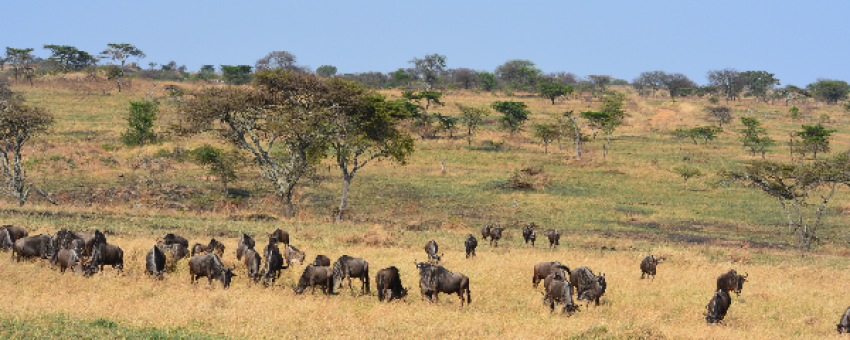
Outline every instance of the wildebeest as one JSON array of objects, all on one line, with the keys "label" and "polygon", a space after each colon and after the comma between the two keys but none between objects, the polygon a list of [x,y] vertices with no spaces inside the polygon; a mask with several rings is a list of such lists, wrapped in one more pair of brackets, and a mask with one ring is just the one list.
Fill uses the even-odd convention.
[{"label": "wildebeest", "polygon": [[123,271],[124,264],[123,261],[123,250],[118,246],[110,244],[103,244],[101,245],[95,244],[91,260],[88,265],[92,272],[95,272],[95,267],[98,267],[98,271],[103,271],[103,267],[106,265],[111,265],[113,269],[117,268],[119,273]]},{"label": "wildebeest", "polygon": [[0,226],[0,229],[4,229],[8,231],[12,243],[13,243],[19,239],[23,238],[28,237],[28,233],[25,229],[11,225],[2,225],[4,226]]},{"label": "wildebeest", "polygon": [[333,273],[331,267],[321,266],[315,266],[311,264],[306,267],[299,280],[298,285],[292,288],[296,294],[302,294],[307,287],[313,288],[311,294],[315,294],[315,286],[322,286],[324,294],[329,295],[333,293]]},{"label": "wildebeest", "polygon": [[270,283],[273,284],[280,275],[280,270],[284,268],[283,264],[284,260],[280,252],[275,238],[270,238],[269,243],[264,249],[265,267],[259,274],[263,279],[264,286],[268,287]]},{"label": "wildebeest", "polygon": [[728,291],[734,291],[736,294],[736,296],[740,296],[743,284],[748,276],[748,274],[743,276],[738,274],[733,268],[728,272],[723,274],[717,278],[717,283],[716,290],[724,289]]},{"label": "wildebeest", "polygon": [[94,243],[95,237],[95,233],[73,232],[75,238],[83,241],[84,245],[84,249],[81,254],[83,256],[92,256],[92,248]]},{"label": "wildebeest", "polygon": [[162,279],[165,272],[166,257],[164,252],[158,247],[154,246],[147,254],[145,258],[146,262],[145,272],[150,275],[154,275],[156,279]]},{"label": "wildebeest", "polygon": [[841,334],[847,333],[850,332],[850,307],[848,307],[845,311],[837,325],[837,331]]},{"label": "wildebeest", "polygon": [[441,266],[433,265],[424,262],[418,263],[415,262],[415,266],[419,270],[420,276],[420,288],[423,298],[428,297],[430,302],[438,302],[438,294],[442,292],[448,294],[457,293],[461,301],[461,308],[464,304],[464,294],[466,294],[467,305],[471,303],[471,298],[468,277],[460,273],[452,272]]},{"label": "wildebeest", "polygon": [[536,237],[536,232],[533,230],[538,226],[534,223],[529,223],[529,224],[523,227],[522,233],[524,241],[527,247],[530,241],[532,247],[536,246],[535,245]]},{"label": "wildebeest", "polygon": [[563,304],[562,313],[568,316],[580,308],[573,302],[572,295],[572,287],[570,283],[563,274],[563,272],[558,272],[547,277],[547,281],[550,281],[546,290],[544,297],[544,303],[548,302],[551,312],[553,312],[559,303]]},{"label": "wildebeest", "polygon": [[607,285],[604,274],[597,276],[587,267],[578,267],[571,272],[569,281],[576,290],[578,300],[584,300],[590,302],[595,300],[596,306],[599,306],[601,296],[604,295]]},{"label": "wildebeest", "polygon": [[731,304],[731,297],[727,289],[719,289],[713,296],[706,308],[706,312],[704,313],[707,323],[718,323],[723,320]]},{"label": "wildebeest", "polygon": [[341,292],[343,283],[343,280],[348,279],[348,284],[351,291],[354,292],[351,284],[352,278],[359,278],[361,282],[361,294],[366,294],[370,293],[369,268],[368,262],[360,258],[351,257],[347,255],[343,255],[335,262],[332,268],[333,278],[333,286]]},{"label": "wildebeest", "polygon": [[11,250],[14,245],[14,244],[9,233],[7,229],[3,228],[0,228],[0,249],[1,247],[4,252],[7,252]]},{"label": "wildebeest", "polygon": [[225,250],[225,246],[220,242],[213,237],[208,244],[204,245],[197,243],[192,247],[191,255],[193,256],[197,255],[201,253],[208,253],[206,254],[214,253],[221,258]]},{"label": "wildebeest", "polygon": [[663,257],[655,258],[654,255],[650,255],[643,259],[640,265],[640,268],[642,272],[641,279],[644,279],[645,276],[652,276],[653,281],[656,274],[656,269],[657,265],[663,261]]},{"label": "wildebeest", "polygon": [[255,245],[255,241],[252,237],[248,235],[243,233],[241,237],[236,250],[236,254],[237,260],[242,260],[242,256],[245,249],[254,249]]},{"label": "wildebeest", "polygon": [[59,266],[60,272],[64,274],[65,270],[69,268],[73,269],[80,261],[80,257],[75,249],[71,248],[61,248],[57,253],[54,264]]},{"label": "wildebeest", "polygon": [[[285,251],[285,258],[288,267],[293,263],[300,264],[304,263],[305,257],[306,257],[304,252],[298,249],[291,245],[287,245]],[[328,267],[329,265],[330,259],[328,259]]]},{"label": "wildebeest", "polygon": [[186,247],[179,243],[174,243],[166,245],[163,242],[158,245],[162,250],[164,252],[170,252],[174,261],[178,261],[182,259],[190,256],[190,251]]},{"label": "wildebeest", "polygon": [[21,238],[15,241],[12,249],[11,258],[19,261],[23,258],[26,259],[34,257],[39,257],[43,259],[48,259],[52,258],[56,250],[54,247],[51,235],[43,234],[34,236]]},{"label": "wildebeest", "polygon": [[[248,248],[244,250],[244,258],[243,262],[248,270],[248,277],[252,279],[255,283],[259,282],[260,278],[262,277],[260,269],[261,259],[260,255],[252,248]],[[278,256],[280,256],[278,251]]]},{"label": "wildebeest", "polygon": [[533,287],[536,288],[541,280],[544,280],[546,277],[559,271],[565,271],[566,273],[565,277],[569,277],[571,274],[571,269],[557,261],[551,262],[542,262],[535,265],[533,269],[533,280],[532,278]]},{"label": "wildebeest", "polygon": [[403,288],[400,278],[399,271],[396,267],[392,266],[387,268],[382,269],[377,273],[375,282],[377,287],[379,301],[385,301],[389,302],[393,299],[399,299],[404,298],[407,294],[407,289]]},{"label": "wildebeest", "polygon": [[236,276],[232,271],[232,269],[223,265],[218,256],[214,254],[205,254],[192,257],[189,261],[189,264],[191,283],[194,284],[198,278],[203,276],[208,278],[209,285],[212,285],[212,280],[215,279],[220,281],[225,289],[229,287],[232,277]]},{"label": "wildebeest", "polygon": [[280,242],[286,245],[289,245],[290,240],[289,239],[289,233],[278,228],[275,231],[268,235],[271,239],[271,237],[275,238]]},{"label": "wildebeest", "polygon": [[499,225],[486,225],[482,230],[482,234],[483,236],[486,230],[487,235],[483,237],[485,240],[489,237],[490,241],[490,245],[493,246],[498,247],[498,241],[501,239],[504,228]]},{"label": "wildebeest", "polygon": [[442,255],[438,255],[438,245],[434,240],[430,240],[425,246],[424,249],[427,255],[429,263],[434,265],[438,264],[441,259]]},{"label": "wildebeest", "polygon": [[180,244],[187,249],[189,249],[189,243],[187,239],[181,236],[170,233],[169,233],[162,239],[162,243],[165,245]]},{"label": "wildebeest", "polygon": [[476,256],[475,250],[477,247],[478,243],[477,241],[472,234],[469,234],[465,241],[464,242],[466,253],[466,258],[470,258],[470,256]]},{"label": "wildebeest", "polygon": [[329,267],[331,264],[331,259],[324,255],[317,255],[312,264],[316,266],[324,266]]},{"label": "wildebeest", "polygon": [[550,249],[554,249],[555,247],[559,245],[559,239],[561,235],[561,231],[559,230],[550,229],[545,231],[544,230],[544,235],[548,238],[549,242],[549,245]]},{"label": "wildebeest", "polygon": [[483,240],[487,240],[490,235],[490,230],[491,226],[489,224],[485,224],[481,229],[481,233],[482,237]]}]

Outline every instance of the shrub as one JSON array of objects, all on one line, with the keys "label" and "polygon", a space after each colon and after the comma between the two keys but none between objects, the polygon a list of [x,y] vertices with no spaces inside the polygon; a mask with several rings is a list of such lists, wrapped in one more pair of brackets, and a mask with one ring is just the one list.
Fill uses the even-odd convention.
[{"label": "shrub", "polygon": [[137,102],[131,101],[130,104],[128,122],[129,128],[126,133],[121,134],[122,141],[125,145],[132,146],[137,146],[155,142],[157,138],[153,130],[154,124],[157,118],[158,104],[150,101],[143,101]]}]

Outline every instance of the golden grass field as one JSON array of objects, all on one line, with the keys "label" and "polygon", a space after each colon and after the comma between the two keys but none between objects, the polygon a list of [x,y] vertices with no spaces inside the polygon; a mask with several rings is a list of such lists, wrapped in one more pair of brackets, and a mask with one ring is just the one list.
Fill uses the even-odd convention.
[{"label": "golden grass field", "polygon": [[[462,129],[452,138],[417,140],[417,151],[403,167],[386,161],[368,165],[354,180],[350,198],[351,220],[330,224],[329,213],[338,203],[341,180],[330,159],[297,190],[297,218],[282,220],[273,191],[248,164],[232,187],[252,193],[244,199],[225,199],[199,166],[158,156],[178,148],[189,149],[205,143],[223,145],[210,136],[178,137],[161,128],[163,143],[133,149],[120,145],[129,100],[140,100],[154,87],[152,82],[135,80],[131,90],[118,94],[111,84],[42,79],[35,84],[12,87],[33,104],[47,107],[58,116],[56,125],[27,149],[29,178],[62,202],[54,207],[35,195],[23,208],[9,200],[0,202],[0,223],[26,227],[32,235],[60,230],[108,230],[107,240],[125,250],[125,273],[118,275],[110,269],[91,278],[59,273],[42,260],[18,263],[0,257],[0,289],[7,298],[0,306],[0,338],[42,338],[81,333],[83,337],[290,338],[413,338],[732,339],[839,338],[834,326],[850,302],[843,294],[850,279],[850,248],[844,238],[850,205],[847,187],[840,190],[830,203],[815,251],[801,258],[777,202],[758,191],[737,186],[717,186],[716,172],[752,159],[736,140],[740,123],[732,122],[717,140],[705,146],[672,139],[667,133],[678,127],[707,125],[702,112],[706,100],[628,97],[626,125],[615,131],[608,155],[602,158],[602,139],[585,144],[584,158],[576,161],[570,141],[549,147],[549,154],[528,132],[512,137],[495,128],[496,113],[468,148]],[[248,283],[244,267],[237,263],[234,253],[239,232],[255,235],[259,247],[266,244],[263,235],[277,228],[289,230],[293,245],[305,251],[309,260],[322,253],[334,260],[345,253],[369,261],[372,279],[379,268],[398,266],[404,285],[411,288],[407,301],[379,304],[373,283],[371,296],[353,297],[347,289],[335,296],[295,296],[291,290],[304,266],[287,269],[277,287],[266,289]],[[219,283],[190,285],[186,259],[160,283],[143,275],[144,254],[169,231],[186,236],[193,243],[207,243],[212,236],[226,243],[224,263],[238,269],[230,289],[223,290]],[[572,268],[583,266],[605,273],[609,287],[599,307],[584,308],[570,317],[551,314],[530,282],[533,264],[558,260]],[[837,151],[850,148],[848,114],[838,107],[799,103],[807,118],[791,121],[784,106],[747,101],[729,103],[739,117],[752,109],[779,143],[801,124],[815,124],[823,113],[830,116],[829,126],[837,129],[831,147]],[[472,305],[461,308],[457,296],[441,294],[438,305],[421,300],[413,261],[426,259],[423,245],[430,239],[436,240],[445,254],[443,266],[470,277]],[[732,268],[750,274],[740,297],[735,297],[723,325],[707,325],[702,314],[713,293],[716,277]],[[536,249],[525,248],[515,223],[525,221],[568,232],[557,251],[549,251],[541,234]],[[582,111],[594,106],[573,97],[553,105],[544,99],[516,98],[528,103],[533,114],[529,123],[553,120],[552,114],[571,109]],[[453,103],[483,106],[509,97],[465,91],[449,91],[438,113],[458,115]],[[500,187],[516,169],[540,165],[546,172],[537,190],[516,191]],[[485,222],[509,225],[500,247],[494,249],[481,239],[478,230]],[[667,257],[654,281],[640,279],[639,262],[650,253]],[[685,184],[670,169],[685,162],[684,157],[706,174]],[[163,99],[160,126],[180,120],[158,82],[153,96]],[[470,233],[479,238],[478,258],[464,259],[463,240]],[[780,143],[766,157],[788,162],[787,148]],[[271,221],[248,221],[250,214],[278,217]],[[485,141],[505,142],[503,150],[489,150]],[[400,91],[382,91],[396,97]]]}]

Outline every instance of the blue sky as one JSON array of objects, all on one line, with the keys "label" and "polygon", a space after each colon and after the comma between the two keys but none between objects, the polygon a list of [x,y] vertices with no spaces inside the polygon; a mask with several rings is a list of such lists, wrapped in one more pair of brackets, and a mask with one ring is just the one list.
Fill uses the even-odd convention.
[{"label": "blue sky", "polygon": [[240,1],[83,1],[75,2],[30,0],[5,2],[0,28],[0,47],[36,48],[35,55],[48,57],[44,44],[70,45],[97,54],[109,43],[132,43],[148,55],[139,63],[145,67],[151,61],[162,64],[172,60],[194,71],[204,64],[252,64],[270,51],[285,50],[297,55],[299,63],[314,68],[325,64],[337,66],[340,73],[393,70],[410,66],[408,60],[432,53],[445,54],[449,68],[463,67],[491,71],[509,59],[529,59],[545,72],[566,71],[582,76],[604,73],[630,81],[644,71],[682,72],[698,83],[706,84],[705,73],[712,69],[765,70],[776,74],[783,84],[806,85],[821,77],[850,81],[848,33],[850,29],[850,1],[607,1]]}]

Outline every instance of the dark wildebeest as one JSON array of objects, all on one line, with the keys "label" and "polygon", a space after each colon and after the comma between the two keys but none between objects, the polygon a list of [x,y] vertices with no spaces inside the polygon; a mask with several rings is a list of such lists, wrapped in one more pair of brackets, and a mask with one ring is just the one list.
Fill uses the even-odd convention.
[{"label": "dark wildebeest", "polygon": [[343,255],[335,262],[332,268],[333,278],[333,286],[341,292],[344,279],[348,279],[348,284],[351,291],[354,292],[351,284],[352,278],[359,278],[361,281],[361,294],[366,294],[370,293],[369,269],[368,262],[360,258],[354,258],[347,255]]},{"label": "dark wildebeest", "polygon": [[191,283],[194,284],[198,278],[203,276],[208,278],[209,285],[212,285],[212,280],[215,279],[220,281],[225,289],[229,287],[232,277],[236,276],[232,271],[232,269],[223,265],[219,258],[214,254],[205,254],[192,257],[189,261],[189,264]]},{"label": "dark wildebeest", "polygon": [[51,259],[56,251],[53,245],[52,235],[43,234],[34,236],[21,238],[15,241],[11,254],[11,258],[19,261],[23,258],[26,259],[34,257],[39,257],[43,259]]},{"label": "dark wildebeest", "polygon": [[289,245],[290,240],[289,239],[289,233],[278,228],[275,231],[268,235],[271,239],[271,237],[275,238],[280,242],[286,245]]},{"label": "dark wildebeest", "polygon": [[442,255],[438,255],[438,245],[434,240],[430,240],[425,246],[424,249],[427,255],[429,263],[434,265],[438,264],[441,259]]},{"label": "dark wildebeest", "polygon": [[169,233],[162,239],[162,243],[165,245],[180,244],[187,249],[189,248],[189,243],[187,239],[181,236]]},{"label": "dark wildebeest", "polygon": [[245,249],[254,249],[255,245],[255,241],[252,237],[248,235],[243,233],[241,237],[237,248],[236,253],[237,260],[242,260],[242,256]]},{"label": "dark wildebeest", "polygon": [[[306,256],[304,252],[298,249],[291,245],[287,245],[285,251],[285,258],[288,267],[293,263],[299,264],[303,264]],[[330,259],[328,259],[328,267],[330,264]]]},{"label": "dark wildebeest", "polygon": [[737,274],[737,273],[733,268],[728,272],[723,274],[717,278],[717,283],[716,290],[724,289],[728,291],[735,291],[736,296],[740,296],[743,284],[748,276],[748,274],[742,276]]},{"label": "dark wildebeest", "polygon": [[124,264],[123,263],[123,251],[119,246],[104,243],[99,245],[96,243],[93,248],[93,252],[89,266],[92,272],[96,272],[95,267],[98,267],[98,271],[103,271],[103,267],[106,265],[111,265],[113,269],[117,268],[119,273],[123,271]]},{"label": "dark wildebeest", "polygon": [[94,243],[95,237],[95,233],[73,232],[75,238],[83,241],[84,245],[84,249],[80,255],[88,257],[92,256],[92,248]]},{"label": "dark wildebeest", "polygon": [[202,253],[206,253],[208,254],[212,253],[216,254],[220,259],[222,257],[225,250],[225,246],[220,242],[216,239],[212,238],[208,244],[204,245],[197,243],[192,247],[191,255],[194,256]]},{"label": "dark wildebeest", "polygon": [[65,270],[69,268],[73,269],[80,261],[80,257],[75,249],[71,248],[62,248],[57,252],[57,256],[55,256],[55,260],[54,265],[58,265],[60,269],[60,272],[64,274]]},{"label": "dark wildebeest", "polygon": [[452,272],[441,266],[433,265],[424,262],[420,263],[414,262],[417,269],[419,269],[420,277],[420,287],[423,298],[428,297],[430,302],[438,302],[438,294],[441,292],[449,294],[457,293],[461,301],[461,308],[464,304],[464,294],[466,294],[467,304],[471,304],[471,298],[468,277],[460,273]]},{"label": "dark wildebeest", "polygon": [[331,263],[331,259],[324,255],[317,255],[312,264],[316,266],[323,266],[330,267]]},{"label": "dark wildebeest", "polygon": [[315,266],[311,264],[306,267],[299,280],[298,286],[292,287],[296,294],[302,294],[307,287],[313,288],[311,294],[315,294],[315,286],[322,286],[324,294],[329,295],[333,293],[333,272],[330,267],[322,266]]},{"label": "dark wildebeest", "polygon": [[840,320],[839,324],[837,324],[837,331],[841,334],[847,333],[850,332],[850,307],[848,307],[845,311]]},{"label": "dark wildebeest", "polygon": [[578,305],[574,304],[572,297],[572,287],[570,283],[563,274],[565,273],[561,271],[547,277],[546,293],[544,295],[544,304],[549,303],[550,311],[554,313],[555,309],[559,303],[563,304],[562,313],[569,316],[579,309]]},{"label": "dark wildebeest", "polygon": [[535,265],[533,271],[533,278],[532,282],[535,289],[541,280],[544,280],[546,277],[559,271],[565,271],[566,273],[565,277],[569,277],[571,275],[571,271],[568,267],[563,265],[557,261],[551,262],[542,262]]},{"label": "dark wildebeest", "polygon": [[[504,228],[499,225],[494,225],[496,226],[485,226],[485,229],[486,227],[488,232],[488,236],[490,239],[490,245],[493,246],[498,247],[498,241],[501,239]],[[482,229],[482,234],[484,231],[484,229]]]},{"label": "dark wildebeest", "polygon": [[491,228],[489,224],[485,224],[481,229],[481,233],[482,237],[483,240],[487,240],[490,234],[490,228]]},{"label": "dark wildebeest", "polygon": [[3,228],[0,228],[0,246],[4,252],[8,252],[9,251],[13,248],[14,244],[9,233],[7,229]]},{"label": "dark wildebeest", "polygon": [[162,280],[165,272],[166,258],[165,254],[159,247],[155,246],[147,253],[146,258],[146,263],[145,272],[150,275],[154,275],[156,279]]},{"label": "dark wildebeest", "polygon": [[470,256],[476,256],[475,250],[477,247],[478,243],[477,241],[472,234],[469,234],[464,243],[466,251],[466,258],[470,258]]},{"label": "dark wildebeest", "polygon": [[707,323],[718,323],[723,320],[731,304],[731,297],[727,289],[719,289],[713,296],[713,297],[706,307],[706,312],[704,313]]},{"label": "dark wildebeest", "polygon": [[640,268],[642,272],[641,279],[644,279],[645,276],[652,276],[652,280],[654,281],[654,277],[656,274],[656,269],[657,265],[663,261],[664,257],[655,258],[654,255],[650,255],[643,259],[640,265]]},{"label": "dark wildebeest", "polygon": [[23,238],[28,237],[28,233],[25,229],[11,225],[2,225],[0,229],[4,229],[8,231],[12,243],[13,243],[19,239]]},{"label": "dark wildebeest", "polygon": [[407,294],[407,290],[402,285],[398,269],[392,265],[391,267],[382,269],[377,273],[375,282],[378,290],[379,301],[385,301],[389,302],[393,299],[399,299],[404,298]]},{"label": "dark wildebeest", "polygon": [[[247,268],[248,272],[248,277],[253,279],[254,283],[258,283],[261,277],[262,277],[260,269],[261,259],[260,255],[252,248],[248,248],[244,250],[244,258],[243,262]],[[280,255],[278,251],[278,258]]]},{"label": "dark wildebeest", "polygon": [[604,274],[597,276],[587,267],[580,267],[575,269],[574,269],[570,275],[570,281],[573,287],[575,287],[578,299],[588,301],[588,305],[591,301],[595,301],[597,307],[599,305],[601,296],[604,295],[607,285]]},{"label": "dark wildebeest", "polygon": [[258,275],[263,277],[264,286],[268,287],[271,282],[272,286],[276,280],[280,275],[280,270],[284,268],[284,260],[277,245],[277,238],[269,238],[269,244],[264,248],[265,268]]},{"label": "dark wildebeest", "polygon": [[545,231],[544,230],[544,235],[549,239],[549,243],[550,249],[554,249],[555,247],[559,245],[559,239],[561,235],[561,231],[557,230],[550,229]]},{"label": "dark wildebeest", "polygon": [[163,252],[170,252],[175,262],[190,256],[190,251],[186,247],[179,243],[175,243],[167,245],[160,242],[158,245]]},{"label": "dark wildebeest", "polygon": [[529,223],[529,224],[523,227],[522,233],[524,241],[527,247],[530,241],[532,247],[536,246],[535,245],[536,237],[536,233],[534,230],[537,225],[533,223]]}]

